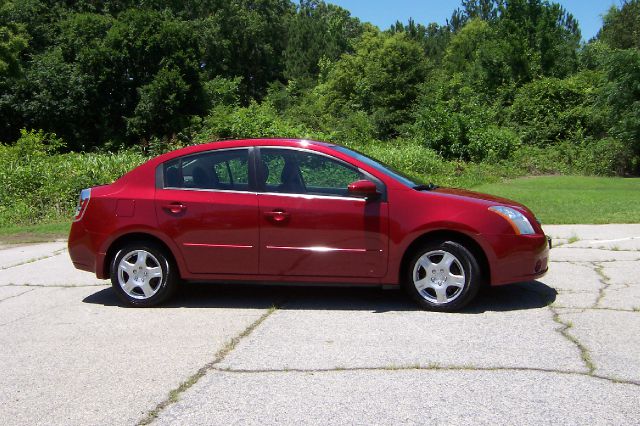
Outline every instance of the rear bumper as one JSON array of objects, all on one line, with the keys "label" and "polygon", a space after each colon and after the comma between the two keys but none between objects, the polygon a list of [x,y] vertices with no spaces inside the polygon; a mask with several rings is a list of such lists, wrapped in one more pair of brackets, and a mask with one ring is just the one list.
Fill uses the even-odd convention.
[{"label": "rear bumper", "polygon": [[68,240],[68,251],[72,262],[75,268],[85,271],[95,273],[98,278],[105,278],[103,267],[105,253],[99,253],[100,244],[104,237],[102,234],[92,233],[87,231],[81,220],[72,224]]},{"label": "rear bumper", "polygon": [[496,247],[496,258],[491,265],[491,286],[497,286],[517,282],[530,281],[542,277],[548,271],[549,255],[549,250],[551,246],[551,240],[543,234],[535,234],[533,235],[519,235],[503,236],[499,238],[499,241],[494,241],[493,247]]}]

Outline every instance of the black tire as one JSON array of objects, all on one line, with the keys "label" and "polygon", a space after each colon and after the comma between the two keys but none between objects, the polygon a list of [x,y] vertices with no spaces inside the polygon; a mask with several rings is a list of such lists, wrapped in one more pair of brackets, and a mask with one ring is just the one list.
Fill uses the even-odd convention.
[{"label": "black tire", "polygon": [[[113,289],[118,297],[129,307],[151,307],[162,303],[172,296],[178,286],[179,276],[175,263],[170,255],[161,247],[151,242],[141,241],[126,244],[117,251],[110,265],[110,272]],[[126,256],[128,264],[130,259],[137,259],[134,267],[139,266],[134,274],[140,274],[141,281],[139,287],[137,281],[131,281],[133,274],[125,271],[120,275],[119,266]],[[158,266],[162,273],[161,277],[149,278],[141,276],[147,271],[157,271]],[[147,253],[144,257],[145,267],[138,263],[138,258],[135,252],[143,252]],[[124,287],[132,283],[127,292]],[[149,297],[142,287],[149,291]]]},{"label": "black tire", "polygon": [[[427,310],[443,312],[453,312],[461,309],[474,299],[483,283],[483,276],[478,262],[472,252],[462,245],[453,241],[439,241],[425,244],[413,253],[404,273],[402,285],[405,291],[423,308]],[[445,258],[445,253],[452,255],[454,259],[447,270],[446,264],[450,257]],[[419,290],[417,286],[425,286]],[[415,265],[422,259],[420,265]],[[426,264],[430,265],[427,271]],[[461,282],[465,283],[460,288]]]}]

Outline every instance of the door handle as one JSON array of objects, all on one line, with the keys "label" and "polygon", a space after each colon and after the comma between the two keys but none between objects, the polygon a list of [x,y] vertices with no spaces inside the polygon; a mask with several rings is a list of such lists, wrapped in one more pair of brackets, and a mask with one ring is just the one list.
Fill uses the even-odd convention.
[{"label": "door handle", "polygon": [[275,211],[264,212],[264,216],[268,219],[272,220],[274,222],[278,223],[282,223],[288,220],[290,216],[291,215],[287,212],[282,210],[273,210]]},{"label": "door handle", "polygon": [[181,213],[185,211],[187,207],[183,204],[179,202],[175,202],[171,203],[163,204],[162,208],[166,211],[173,214],[177,214]]}]

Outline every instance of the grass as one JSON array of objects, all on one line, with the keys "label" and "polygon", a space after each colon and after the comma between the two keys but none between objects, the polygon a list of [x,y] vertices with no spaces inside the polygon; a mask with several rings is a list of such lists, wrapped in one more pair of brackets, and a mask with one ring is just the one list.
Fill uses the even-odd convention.
[{"label": "grass", "polygon": [[52,241],[58,239],[66,239],[68,235],[71,223],[71,220],[63,222],[41,224],[22,226],[12,226],[0,228],[0,244],[34,243]]},{"label": "grass", "polygon": [[529,207],[544,224],[595,224],[618,223],[640,223],[640,178],[619,178],[568,176],[544,176],[513,179],[499,183],[486,184],[474,187],[474,190],[504,197],[520,202]]}]

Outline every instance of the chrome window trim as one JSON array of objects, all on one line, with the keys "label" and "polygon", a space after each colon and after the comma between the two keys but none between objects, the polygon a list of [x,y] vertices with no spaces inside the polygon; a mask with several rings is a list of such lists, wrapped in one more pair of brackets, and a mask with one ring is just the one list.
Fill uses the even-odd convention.
[{"label": "chrome window trim", "polygon": [[200,188],[193,188],[171,187],[163,187],[162,190],[190,191],[203,192],[214,192],[231,193],[250,194],[254,195],[258,195],[258,193],[254,191],[250,190],[243,191],[241,190],[226,190],[222,189]]},{"label": "chrome window trim", "polygon": [[352,201],[357,201],[366,202],[367,200],[362,197],[357,197],[353,196],[349,197],[333,195],[309,194],[290,193],[268,192],[258,192],[257,195],[283,196],[292,198],[315,199],[317,198],[322,199],[345,200]]}]

